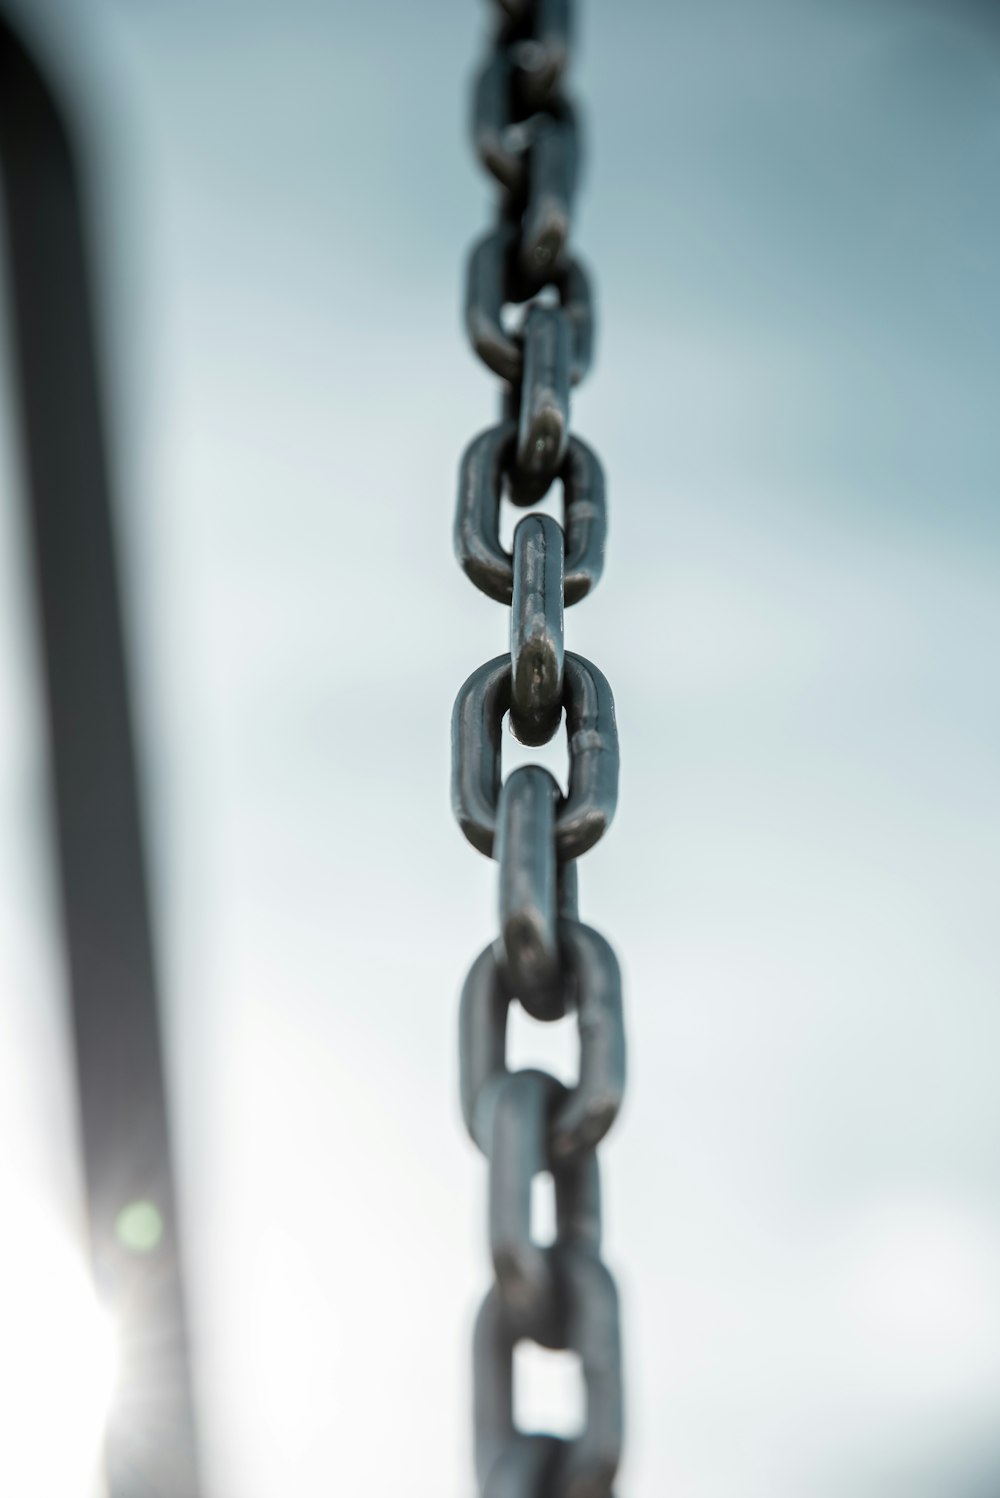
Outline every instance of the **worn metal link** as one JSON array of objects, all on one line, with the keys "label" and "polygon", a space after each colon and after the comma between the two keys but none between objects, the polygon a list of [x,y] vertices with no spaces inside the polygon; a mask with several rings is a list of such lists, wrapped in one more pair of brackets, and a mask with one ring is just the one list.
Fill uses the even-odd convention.
[{"label": "worn metal link", "polygon": [[527,515],[519,522],[514,535],[513,563],[514,583],[512,601],[510,644],[512,673],[511,690],[511,726],[520,742],[531,745],[548,742],[558,726],[561,713],[564,677],[564,534],[557,522],[545,515]]},{"label": "worn metal link", "polygon": [[574,860],[567,862],[560,862],[557,867],[557,907],[559,917],[569,920],[579,921],[578,863]]},{"label": "worn metal link", "polygon": [[530,135],[524,125],[516,120],[513,93],[513,61],[506,47],[498,46],[479,75],[475,88],[473,108],[473,136],[478,157],[484,166],[514,198],[521,198],[527,179],[527,151]]},{"label": "worn metal link", "polygon": [[[620,1458],[623,1429],[622,1385],[618,1301],[614,1283],[604,1265],[594,1255],[565,1248],[548,1251],[557,1292],[546,1314],[535,1319],[521,1315],[505,1301],[500,1285],[489,1292],[477,1317],[474,1341],[474,1412],[476,1465],[482,1498],[608,1498]],[[586,1422],[583,1435],[571,1441],[520,1433],[513,1421],[513,1349],[518,1341],[528,1339],[554,1350],[572,1350],[580,1357],[586,1393]]]},{"label": "worn metal link", "polygon": [[[510,207],[523,211],[530,220],[558,217],[563,220],[553,258],[558,258],[569,234],[572,201],[580,171],[581,149],[579,124],[570,103],[560,96],[548,99],[544,112],[528,113],[530,107],[516,89],[519,75],[508,46],[498,45],[477,80],[473,108],[473,134],[478,158],[510,196]],[[523,261],[530,274],[546,265],[529,252]],[[538,229],[525,235],[527,245],[539,244]]]},{"label": "worn metal link", "polygon": [[[475,245],[469,258],[464,314],[474,352],[504,381],[502,421],[473,439],[462,458],[454,530],[455,553],[466,575],[489,597],[510,607],[510,652],[475,669],[457,694],[452,721],[452,807],[466,838],[499,864],[499,937],[479,955],[466,978],[461,1001],[460,1088],[465,1126],[489,1162],[489,1243],[495,1281],[477,1316],[474,1352],[475,1457],[480,1498],[610,1498],[622,1446],[622,1384],[617,1292],[601,1257],[601,1207],[597,1147],[618,1115],[626,1076],[620,968],[607,940],[578,920],[576,859],[600,839],[614,817],[620,759],[613,698],[602,672],[564,646],[564,608],[586,597],[602,575],[607,523],[603,472],[591,449],[570,433],[570,392],[591,364],[594,316],[589,278],[568,247],[580,156],[578,116],[561,89],[569,58],[571,0],[491,0],[497,23],[490,53],[473,89],[473,133],[478,156],[500,187],[496,226]],[[587,1400],[581,1435],[573,1440],[519,1430],[514,1422],[513,1349],[523,1339],[578,1356]],[[579,1080],[569,1088],[540,1069],[510,1071],[506,1057],[508,1014],[515,999],[533,1020],[545,1023],[575,1013],[579,1039]],[[507,711],[514,734],[527,745],[548,742],[565,716],[569,761],[565,795],[547,769],[529,764],[502,778],[502,730]],[[525,509],[537,503],[557,478],[563,487],[563,522],[529,513],[518,522],[510,553],[499,541],[502,497]],[[533,1181],[549,1174],[555,1192],[555,1239],[550,1247],[539,1242],[532,1224]],[[524,304],[519,325],[505,322],[505,309]]]},{"label": "worn metal link", "polygon": [[528,151],[528,200],[525,208],[520,249],[520,263],[528,279],[539,277],[560,262],[569,237],[572,205],[577,175],[577,131],[574,122],[544,116],[535,128]]},{"label": "worn metal link", "polygon": [[[576,858],[599,842],[612,820],[617,803],[619,760],[617,730],[610,685],[595,665],[571,653],[565,653],[563,694],[570,759],[567,793],[560,800],[556,818],[556,848],[560,860]],[[481,852],[493,857],[501,779],[501,736],[503,717],[510,707],[512,670],[509,656],[499,656],[476,669],[464,683],[456,699],[452,723],[452,803],[454,814],[468,840]]]},{"label": "worn metal link", "polygon": [[559,83],[568,63],[570,16],[570,0],[533,0],[529,5],[516,7],[520,14],[515,18],[527,31],[515,45],[514,50],[520,74],[520,85],[526,99],[537,106],[545,104]]},{"label": "worn metal link", "polygon": [[581,262],[565,255],[547,278],[529,279],[519,264],[517,227],[504,220],[498,228],[484,236],[473,249],[468,264],[465,317],[467,330],[475,351],[487,366],[510,384],[519,384],[523,373],[524,353],[521,338],[504,330],[502,314],[505,306],[526,302],[545,285],[553,286],[571,327],[571,382],[580,383],[590,367],[594,338],[594,308],[589,278]]},{"label": "worn metal link", "polygon": [[518,437],[514,475],[515,503],[532,504],[544,494],[559,470],[566,454],[569,426],[571,329],[565,309],[532,304],[526,314],[523,330],[524,369],[519,405]]},{"label": "worn metal link", "polygon": [[[612,949],[600,934],[578,921],[563,918],[558,925],[563,966],[558,991],[549,1018],[558,1018],[572,1007],[576,1012],[580,1051],[578,1081],[552,1115],[549,1126],[551,1158],[563,1161],[593,1149],[613,1124],[621,1104],[625,1077],[625,1049],[620,971]],[[460,1011],[460,1066],[462,1110],[467,1129],[484,1153],[489,1153],[489,1098],[507,1074],[506,1047],[508,1013],[517,991],[494,946],[489,946],[475,960],[464,985]]]},{"label": "worn metal link", "polygon": [[491,1131],[489,1141],[489,1239],[495,1275],[505,1302],[514,1313],[534,1319],[550,1316],[557,1300],[552,1257],[532,1237],[532,1182],[539,1173],[550,1172],[555,1186],[557,1243],[598,1254],[600,1247],[600,1196],[597,1157],[593,1151],[562,1162],[549,1157],[549,1118],[566,1096],[566,1089],[553,1075],[537,1070],[523,1070],[506,1076],[491,1095]]},{"label": "worn metal link", "polygon": [[[454,548],[461,567],[478,588],[496,601],[509,605],[513,602],[514,582],[513,558],[500,542],[500,509],[505,476],[514,454],[517,428],[511,421],[481,432],[467,447],[461,461],[454,529]],[[564,605],[570,606],[584,598],[597,585],[603,570],[607,525],[604,473],[593,451],[577,437],[570,437],[561,471],[565,542]],[[519,498],[515,491],[508,490],[511,500]]]},{"label": "worn metal link", "polygon": [[527,1010],[539,1019],[558,1018],[558,1010],[553,1014],[553,992],[558,998],[559,954],[557,923],[557,874],[555,852],[555,820],[559,789],[553,777],[542,766],[524,766],[513,772],[502,785],[498,803],[497,857],[499,864],[499,914],[500,936],[512,984]]}]

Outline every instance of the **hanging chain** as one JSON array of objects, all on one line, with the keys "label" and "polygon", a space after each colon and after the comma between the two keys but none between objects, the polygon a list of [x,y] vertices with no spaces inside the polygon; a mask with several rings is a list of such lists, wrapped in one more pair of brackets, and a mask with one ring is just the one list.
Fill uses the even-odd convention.
[{"label": "hanging chain", "polygon": [[[481,592],[510,608],[510,651],[475,670],[458,693],[452,720],[452,803],[459,824],[473,847],[499,861],[499,938],[475,960],[461,995],[461,1106],[470,1135],[489,1161],[489,1236],[495,1281],[478,1314],[474,1343],[474,1455],[481,1498],[609,1498],[623,1439],[618,1294],[600,1255],[601,1213],[596,1147],[618,1114],[626,1074],[620,972],[610,945],[578,918],[575,859],[600,840],[616,809],[619,757],[613,698],[603,674],[585,658],[564,651],[563,609],[585,598],[602,574],[606,528],[604,478],[595,454],[569,431],[570,387],[584,377],[591,360],[594,321],[589,279],[568,245],[580,151],[577,118],[563,88],[569,53],[570,0],[491,0],[497,28],[473,98],[477,155],[501,187],[497,226],[474,246],[468,264],[465,317],[477,355],[504,381],[501,423],[475,437],[462,458],[454,538],[459,563]],[[518,1431],[513,1414],[513,1351],[522,1339],[577,1354],[582,1367],[587,1409],[582,1434],[572,1440]],[[515,996],[530,1017],[545,1023],[575,1012],[580,1044],[579,1080],[571,1089],[543,1070],[507,1070],[506,1017]],[[507,711],[516,737],[532,746],[551,740],[565,713],[569,755],[568,793],[539,765],[501,776],[502,723]],[[517,523],[511,553],[500,544],[499,517],[502,494],[521,507],[536,505],[556,479],[562,484],[564,524],[531,512]],[[556,1240],[543,1248],[532,1237],[532,1181],[541,1172],[552,1176],[556,1208]],[[501,313],[513,303],[524,307],[518,331],[509,332]]]}]

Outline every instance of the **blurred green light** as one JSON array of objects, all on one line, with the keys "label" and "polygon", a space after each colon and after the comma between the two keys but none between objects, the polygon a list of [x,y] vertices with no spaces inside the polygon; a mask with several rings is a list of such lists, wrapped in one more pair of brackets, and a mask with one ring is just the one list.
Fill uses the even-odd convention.
[{"label": "blurred green light", "polygon": [[149,1201],[136,1201],[124,1207],[117,1218],[116,1229],[117,1237],[122,1246],[131,1252],[146,1253],[153,1251],[161,1241],[164,1226],[162,1217],[157,1207]]}]

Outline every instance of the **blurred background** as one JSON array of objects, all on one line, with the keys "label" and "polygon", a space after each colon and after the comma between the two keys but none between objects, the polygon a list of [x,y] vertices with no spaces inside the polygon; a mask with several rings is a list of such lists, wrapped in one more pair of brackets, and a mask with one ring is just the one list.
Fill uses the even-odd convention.
[{"label": "blurred background", "polygon": [[[988,1498],[1000,1491],[999,691],[1000,23],[993,5],[925,0],[581,0],[572,85],[586,112],[588,158],[575,234],[599,292],[598,358],[572,415],[607,470],[611,533],[603,587],[567,617],[567,645],[597,661],[615,688],[624,760],[614,833],[581,865],[581,912],[613,941],[625,969],[631,1076],[626,1112],[603,1152],[607,1257],[622,1286],[629,1428],[620,1492],[694,1498]],[[506,617],[460,576],[449,540],[459,454],[496,416],[496,382],[469,354],[460,323],[464,252],[493,212],[467,136],[469,85],[486,41],[487,7],[472,0],[356,5],[308,0],[24,0],[9,7],[45,55],[73,110],[86,151],[132,675],[138,718],[207,1498],[364,1490],[455,1498],[472,1492],[469,1330],[488,1282],[484,1164],[462,1131],[457,1099],[457,1001],[468,961],[495,934],[495,868],[465,845],[448,812],[449,718],[454,692],[477,663],[505,648]],[[0,382],[0,1489],[32,1498],[92,1498],[112,1357],[88,1291],[39,679],[9,357]],[[569,1359],[539,1355],[518,1361],[521,1418],[572,1431],[581,1399]],[[515,1055],[573,1073],[572,1033],[522,1024]]]}]

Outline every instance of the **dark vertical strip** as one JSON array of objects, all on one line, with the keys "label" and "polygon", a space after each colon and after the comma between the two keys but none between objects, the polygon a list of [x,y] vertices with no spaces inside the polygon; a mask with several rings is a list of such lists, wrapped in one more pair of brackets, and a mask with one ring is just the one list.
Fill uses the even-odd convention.
[{"label": "dark vertical strip", "polygon": [[107,466],[78,174],[67,126],[38,67],[6,23],[0,20],[0,153],[5,193],[9,283],[40,626],[45,664],[53,785],[91,1238],[98,1289],[119,1319],[122,1341],[121,1393],[107,1439],[107,1462],[110,1498],[196,1498],[196,1445],[148,904],[111,519]]}]

